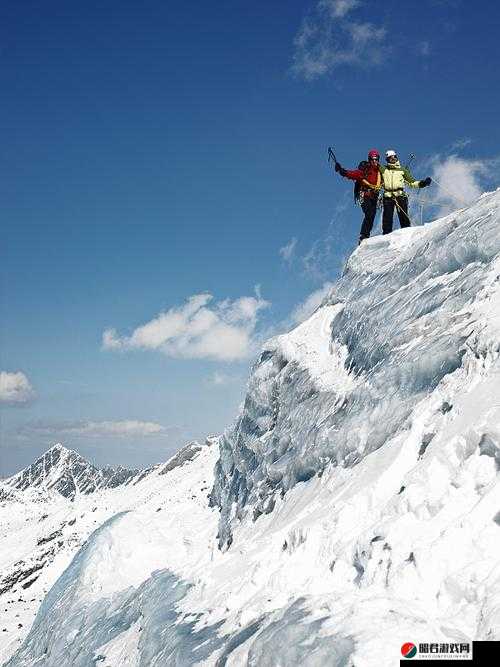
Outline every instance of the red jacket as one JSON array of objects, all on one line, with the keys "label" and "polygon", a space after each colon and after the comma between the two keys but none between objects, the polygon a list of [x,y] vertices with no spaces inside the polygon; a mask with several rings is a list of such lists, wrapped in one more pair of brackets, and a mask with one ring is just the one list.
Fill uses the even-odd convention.
[{"label": "red jacket", "polygon": [[[352,170],[346,170],[342,175],[351,180],[357,181],[361,181],[361,192],[366,196],[373,196],[377,194],[376,190],[380,188],[381,182],[381,177],[378,165],[372,165],[370,164],[365,171],[360,169]],[[371,189],[368,184],[376,187]]]}]

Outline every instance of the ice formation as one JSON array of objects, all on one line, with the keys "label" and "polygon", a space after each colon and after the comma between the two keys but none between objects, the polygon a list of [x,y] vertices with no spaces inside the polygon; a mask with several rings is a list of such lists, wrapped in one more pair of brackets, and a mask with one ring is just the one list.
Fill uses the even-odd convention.
[{"label": "ice formation", "polygon": [[[498,352],[498,337],[487,334],[488,313],[484,310],[497,286],[500,241],[498,226],[498,194],[482,197],[476,205],[430,225],[371,240],[350,257],[342,278],[320,308],[310,319],[289,334],[271,340],[265,347],[251,377],[244,409],[233,427],[223,436],[212,501],[221,508],[221,544],[230,540],[232,516],[241,517],[246,506],[251,504],[254,515],[272,510],[277,491],[283,493],[332,464],[349,468],[393,438],[402,437],[411,429],[412,417],[422,400],[436,389],[442,380],[461,367],[465,355],[487,359]],[[449,396],[442,386],[443,404]]]}]

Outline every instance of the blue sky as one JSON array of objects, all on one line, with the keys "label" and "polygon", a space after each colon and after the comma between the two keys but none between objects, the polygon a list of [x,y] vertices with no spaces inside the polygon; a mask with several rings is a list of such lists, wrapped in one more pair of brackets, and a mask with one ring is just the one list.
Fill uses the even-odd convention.
[{"label": "blue sky", "polygon": [[331,144],[344,165],[354,167],[370,148],[396,148],[402,156],[415,152],[415,177],[437,175],[447,190],[434,189],[424,219],[498,184],[500,44],[496,36],[500,10],[493,2],[486,8],[457,0],[371,3],[354,0],[325,0],[319,2],[117,3],[4,3],[0,30],[2,103],[1,188],[2,203],[0,397],[2,404],[0,476],[13,473],[58,440],[100,464],[146,465],[166,458],[187,439],[220,432],[235,417],[259,341],[300,319],[325,287],[335,277],[358,237],[360,214],[352,203],[352,185],[332,173],[326,162],[326,147]]}]

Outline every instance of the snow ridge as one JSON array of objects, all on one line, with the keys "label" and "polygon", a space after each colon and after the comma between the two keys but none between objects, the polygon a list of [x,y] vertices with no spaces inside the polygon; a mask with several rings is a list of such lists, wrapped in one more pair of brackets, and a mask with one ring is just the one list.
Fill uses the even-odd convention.
[{"label": "snow ridge", "polygon": [[[224,434],[211,502],[222,510],[219,533],[221,546],[230,544],[232,522],[242,517],[250,505],[254,518],[273,509],[277,494],[283,495],[297,483],[306,481],[329,465],[352,467],[385,443],[410,429],[412,414],[421,401],[431,394],[444,378],[460,368],[465,357],[483,344],[485,320],[481,305],[493,288],[498,291],[499,217],[500,193],[483,196],[475,205],[425,227],[404,230],[363,243],[349,259],[343,276],[311,320],[292,332],[267,343],[253,371],[244,407],[234,426]],[[318,381],[318,367],[329,373]],[[494,342],[490,353],[498,355],[498,346]]]}]

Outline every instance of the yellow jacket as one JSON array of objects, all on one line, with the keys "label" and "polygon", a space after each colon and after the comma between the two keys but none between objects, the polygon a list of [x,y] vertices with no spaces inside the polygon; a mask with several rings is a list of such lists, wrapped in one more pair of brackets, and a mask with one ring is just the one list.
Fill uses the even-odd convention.
[{"label": "yellow jacket", "polygon": [[382,186],[384,189],[384,197],[390,197],[405,195],[405,185],[415,188],[419,188],[420,180],[415,180],[408,168],[402,167],[399,161],[394,163],[379,167],[382,177]]}]

